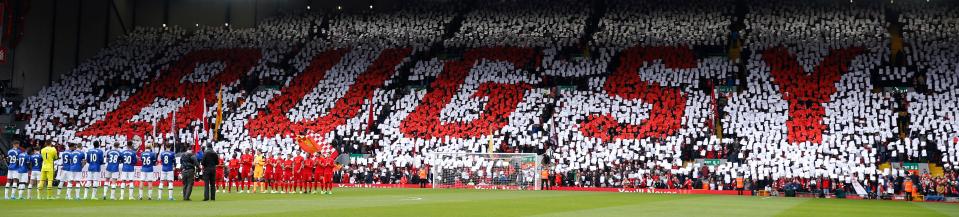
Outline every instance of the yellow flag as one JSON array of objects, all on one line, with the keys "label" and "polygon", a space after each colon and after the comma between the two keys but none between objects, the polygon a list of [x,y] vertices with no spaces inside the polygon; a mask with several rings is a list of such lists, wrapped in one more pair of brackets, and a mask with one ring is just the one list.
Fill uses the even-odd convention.
[{"label": "yellow flag", "polygon": [[494,153],[494,144],[492,136],[489,141],[488,148],[488,153]]},{"label": "yellow flag", "polygon": [[222,102],[223,104],[222,95],[222,88],[221,88],[218,93],[217,98],[217,114],[215,124],[214,135],[213,137],[215,141],[217,139],[219,130],[222,122],[223,109]]}]

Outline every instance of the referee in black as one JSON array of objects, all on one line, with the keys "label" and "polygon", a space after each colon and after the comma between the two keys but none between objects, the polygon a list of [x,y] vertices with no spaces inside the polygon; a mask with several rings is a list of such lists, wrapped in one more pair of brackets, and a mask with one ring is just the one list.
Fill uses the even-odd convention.
[{"label": "referee in black", "polygon": [[219,164],[219,157],[217,153],[213,151],[212,145],[207,145],[206,149],[203,155],[201,162],[203,169],[204,193],[204,201],[212,200],[215,201],[216,185],[215,187],[216,169]]}]

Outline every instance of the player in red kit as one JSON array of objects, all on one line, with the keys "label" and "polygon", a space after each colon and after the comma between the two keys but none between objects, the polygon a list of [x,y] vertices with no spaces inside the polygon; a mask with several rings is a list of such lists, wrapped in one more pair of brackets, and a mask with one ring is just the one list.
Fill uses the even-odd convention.
[{"label": "player in red kit", "polygon": [[219,161],[219,165],[221,166],[216,167],[215,172],[215,176],[217,188],[217,192],[220,192],[222,188],[223,189],[227,189],[227,184],[225,181],[225,174],[226,176],[224,169],[224,159],[220,157]]},{"label": "player in red kit", "polygon": [[323,185],[321,190],[326,194],[332,195],[332,191],[333,185],[332,181],[334,171],[337,166],[335,160],[338,154],[335,150],[333,152],[323,157],[324,162],[325,161],[323,169]]},{"label": "player in red kit", "polygon": [[272,174],[270,178],[271,187],[272,193],[276,193],[281,190],[282,182],[282,172],[283,170],[281,162],[282,157],[278,154],[275,154],[270,163],[272,166]]},{"label": "player in red kit", "polygon": [[328,189],[330,177],[328,171],[330,171],[331,166],[329,157],[324,155],[321,159],[322,163],[320,169],[322,174],[321,177],[322,178],[321,183],[321,193],[319,194],[327,194],[329,189]]},{"label": "player in red kit", "polygon": [[319,153],[316,154],[318,155],[316,162],[316,169],[315,178],[318,183],[319,189],[319,194],[325,194],[325,171],[326,165],[327,163],[325,158]]},{"label": "player in red kit", "polygon": [[229,167],[228,171],[229,175],[228,174],[229,184],[228,182],[229,187],[227,188],[228,192],[232,192],[235,187],[239,192],[239,186],[241,182],[240,167],[241,163],[239,158],[234,158],[229,161],[228,167]]},{"label": "player in red kit", "polygon": [[304,168],[301,172],[301,178],[304,182],[304,193],[311,193],[315,188],[315,183],[313,177],[314,177],[315,163],[315,158],[311,155],[307,155],[303,162]]},{"label": "player in red kit", "polygon": [[319,191],[315,191],[313,192],[314,194],[321,193],[324,185],[324,178],[325,178],[323,169],[326,162],[325,163],[324,159],[319,152],[313,154],[314,161],[313,162],[313,166],[315,170],[313,179],[314,181],[314,187],[320,187]]},{"label": "player in red kit", "polygon": [[304,160],[303,156],[299,154],[295,154],[293,158],[293,165],[294,169],[293,174],[293,191],[296,192],[302,192],[303,188],[303,178],[301,175],[304,169]]},{"label": "player in red kit", "polygon": [[293,175],[293,161],[291,157],[287,154],[282,161],[283,167],[283,173],[282,177],[284,184],[284,188],[282,192],[283,193],[293,193],[292,189]]},{"label": "player in red kit", "polygon": [[251,150],[245,150],[240,158],[241,162],[240,174],[242,179],[242,187],[246,190],[246,194],[251,192],[252,183],[254,182],[253,177],[253,166],[254,156]]},{"label": "player in red kit", "polygon": [[271,189],[272,190],[273,190],[272,186],[272,182],[274,171],[274,166],[273,161],[274,163],[274,158],[272,157],[265,158],[264,176],[264,180],[266,187]]}]

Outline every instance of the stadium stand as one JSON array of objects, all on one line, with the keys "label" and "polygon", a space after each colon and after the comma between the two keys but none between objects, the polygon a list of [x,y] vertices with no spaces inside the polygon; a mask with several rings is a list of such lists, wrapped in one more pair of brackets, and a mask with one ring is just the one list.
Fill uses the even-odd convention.
[{"label": "stadium stand", "polygon": [[[804,189],[850,189],[862,184],[873,196],[914,172],[928,195],[956,195],[956,189],[935,190],[956,182],[959,118],[959,66],[956,62],[959,30],[955,5],[827,1],[766,1],[746,6],[730,1],[660,0],[638,1],[536,1],[422,2],[398,10],[351,13],[311,12],[286,15],[263,21],[255,28],[205,27],[191,33],[178,27],[138,28],[24,102],[19,112],[31,118],[23,132],[29,139],[81,144],[91,141],[118,143],[140,138],[193,145],[194,140],[215,141],[215,149],[231,160],[234,150],[260,150],[274,155],[299,154],[293,135],[308,133],[346,153],[357,154],[345,171],[357,182],[395,183],[433,162],[430,152],[518,152],[543,154],[551,174],[558,174],[560,186],[663,188],[733,189],[737,178],[748,179],[755,189],[784,190],[795,184]],[[903,163],[928,163],[926,171],[904,168]],[[222,127],[217,124],[218,99],[222,99]],[[360,179],[371,174],[380,174],[374,179]]]}]

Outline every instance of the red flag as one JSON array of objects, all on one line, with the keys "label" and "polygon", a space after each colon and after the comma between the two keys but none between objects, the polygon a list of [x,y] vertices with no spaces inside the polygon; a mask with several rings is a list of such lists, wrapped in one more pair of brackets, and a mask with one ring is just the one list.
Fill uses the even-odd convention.
[{"label": "red flag", "polygon": [[301,150],[307,153],[312,154],[316,152],[321,150],[321,145],[317,144],[318,143],[314,139],[307,136],[301,136],[296,136],[295,139],[296,143],[300,146]]},{"label": "red flag", "polygon": [[[139,137],[141,138],[141,142],[138,148],[137,149],[136,154],[137,158],[141,158],[142,157],[142,153],[145,149],[145,143],[146,139],[145,137],[145,133],[141,133]],[[140,161],[138,160],[136,164],[138,166],[142,166],[142,161]]]},{"label": "red flag", "polygon": [[140,136],[141,140],[141,143],[137,150],[138,153],[140,153],[144,151],[145,147],[145,142],[146,140],[144,132],[143,134],[142,132]]},{"label": "red flag", "polygon": [[194,134],[194,144],[195,142],[194,149],[194,153],[199,153],[200,149],[199,136],[198,131],[197,133],[195,129]]}]

